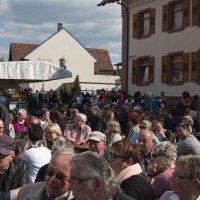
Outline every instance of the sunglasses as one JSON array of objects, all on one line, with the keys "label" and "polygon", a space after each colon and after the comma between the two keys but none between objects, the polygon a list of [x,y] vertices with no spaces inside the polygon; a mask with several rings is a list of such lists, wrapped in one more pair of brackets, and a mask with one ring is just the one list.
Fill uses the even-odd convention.
[{"label": "sunglasses", "polygon": [[45,173],[45,175],[49,177],[53,177],[55,174],[56,179],[62,182],[68,181],[69,180],[68,177],[63,175],[64,174],[59,173],[55,173],[52,171],[47,169]]}]

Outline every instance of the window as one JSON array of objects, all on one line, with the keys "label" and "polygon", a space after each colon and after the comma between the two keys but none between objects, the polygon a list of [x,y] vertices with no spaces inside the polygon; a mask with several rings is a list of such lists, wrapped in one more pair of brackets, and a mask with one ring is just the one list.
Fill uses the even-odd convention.
[{"label": "window", "polygon": [[143,83],[148,82],[149,76],[148,78],[149,71],[149,67],[148,58],[143,58],[145,59],[140,59],[139,62],[140,62],[139,65],[139,82]]},{"label": "window", "polygon": [[172,76],[172,81],[181,81],[182,79],[182,55],[172,55],[171,57],[170,55],[171,67],[172,74],[171,78]]},{"label": "window", "polygon": [[185,82],[189,81],[189,66],[190,54],[188,53],[184,53],[180,52],[182,53],[175,53],[167,55],[162,57],[162,74],[161,79],[162,83],[183,84],[181,83]]},{"label": "window", "polygon": [[172,11],[171,16],[172,16],[171,19],[171,28],[173,29],[182,28],[183,26],[183,3],[181,2],[177,2],[179,3],[175,3],[171,5],[171,13]]},{"label": "window", "polygon": [[191,54],[191,82],[195,82],[200,83],[200,49],[199,51],[193,52]]},{"label": "window", "polygon": [[171,32],[183,30],[184,28],[189,26],[190,24],[190,0],[175,0],[168,3],[168,4],[163,6],[163,17],[162,21],[163,21],[162,27],[163,31]]},{"label": "window", "polygon": [[155,9],[147,9],[142,11],[141,11],[133,15],[133,38],[137,38],[140,39],[145,37],[149,37],[151,35],[155,33]]},{"label": "window", "polygon": [[148,36],[150,33],[150,13],[149,12],[145,12],[141,14],[141,36]]},{"label": "window", "polygon": [[200,25],[200,1],[198,0],[193,0],[192,3],[192,24],[193,26],[198,25]]},{"label": "window", "polygon": [[132,83],[138,85],[147,85],[154,82],[154,57],[140,57],[142,58],[134,59],[132,62]]}]

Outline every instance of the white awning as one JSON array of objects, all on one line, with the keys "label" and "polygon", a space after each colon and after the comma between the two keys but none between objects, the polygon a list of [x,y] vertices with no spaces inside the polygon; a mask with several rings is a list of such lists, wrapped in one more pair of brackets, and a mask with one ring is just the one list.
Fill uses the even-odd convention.
[{"label": "white awning", "polygon": [[47,61],[14,61],[12,62],[0,62],[0,79],[7,79],[22,80],[20,81],[27,80],[31,82],[34,81],[40,81],[51,80],[67,78],[73,77],[71,72],[61,68]]}]

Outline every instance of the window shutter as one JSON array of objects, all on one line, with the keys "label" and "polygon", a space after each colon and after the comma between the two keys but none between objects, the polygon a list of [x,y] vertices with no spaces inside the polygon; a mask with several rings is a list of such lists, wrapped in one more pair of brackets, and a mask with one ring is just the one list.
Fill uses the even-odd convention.
[{"label": "window shutter", "polygon": [[163,12],[162,27],[162,31],[164,32],[168,30],[168,17],[169,19],[168,10],[168,5],[164,5],[163,8]]},{"label": "window shutter", "polygon": [[162,56],[162,69],[161,74],[162,72],[161,77],[161,82],[163,83],[167,83],[168,81],[168,56]]},{"label": "window shutter", "polygon": [[187,82],[189,81],[189,67],[190,57],[190,53],[184,53],[183,56],[183,61],[182,76],[182,81]]},{"label": "window shutter", "polygon": [[137,38],[138,36],[138,29],[139,25],[138,27],[139,18],[139,14],[137,13],[138,14],[134,14],[133,17],[133,38]]},{"label": "window shutter", "polygon": [[199,68],[198,57],[198,53],[200,52],[192,52],[191,55],[191,82],[197,82],[198,80]]},{"label": "window shutter", "polygon": [[132,59],[132,84],[136,84],[137,82],[137,73],[138,59],[134,59],[133,61]]},{"label": "window shutter", "polygon": [[190,0],[183,0],[183,9],[184,7],[183,14],[183,23],[184,27],[186,27],[190,26]]},{"label": "window shutter", "polygon": [[193,0],[192,3],[192,24],[193,26],[198,25],[199,25],[200,21],[200,4],[199,0]]},{"label": "window shutter", "polygon": [[153,57],[149,57],[148,61],[149,65],[149,83],[153,83],[154,81],[154,72],[155,58]]},{"label": "window shutter", "polygon": [[156,13],[156,9],[154,8],[155,9],[151,9],[150,12],[150,34],[155,34],[155,20],[156,18],[155,17]]}]

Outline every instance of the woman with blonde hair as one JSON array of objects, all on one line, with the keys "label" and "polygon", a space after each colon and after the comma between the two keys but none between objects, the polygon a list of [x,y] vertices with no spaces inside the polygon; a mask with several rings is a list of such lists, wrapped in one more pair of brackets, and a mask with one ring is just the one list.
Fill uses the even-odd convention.
[{"label": "woman with blonde hair", "polygon": [[114,142],[122,140],[122,138],[120,134],[121,134],[121,129],[120,125],[118,121],[110,121],[109,123],[108,121],[106,133],[107,141],[107,146],[110,147],[111,147]]},{"label": "woman with blonde hair", "polygon": [[53,145],[55,141],[60,140],[64,140],[64,138],[62,138],[62,132],[58,124],[56,123],[52,123],[45,128],[45,133],[47,144],[47,149],[48,147],[51,151]]}]

